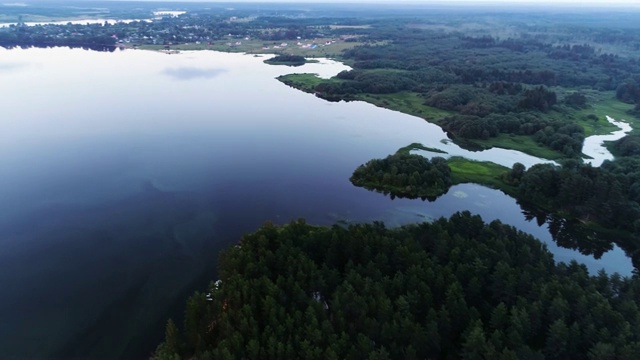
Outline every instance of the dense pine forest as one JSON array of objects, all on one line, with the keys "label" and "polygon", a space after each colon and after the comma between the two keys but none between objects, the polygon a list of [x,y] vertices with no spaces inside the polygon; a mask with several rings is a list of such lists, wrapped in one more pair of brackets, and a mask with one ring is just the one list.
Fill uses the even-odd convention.
[{"label": "dense pine forest", "polygon": [[497,221],[485,225],[480,217],[464,212],[432,222],[390,229],[379,223],[360,225],[324,227],[311,226],[300,220],[284,226],[265,225],[220,256],[220,281],[211,285],[208,293],[196,293],[187,302],[184,323],[167,322],[165,341],[157,349],[154,359],[194,358],[199,359],[425,359],[636,359],[640,357],[640,283],[638,279],[600,273],[590,276],[585,267],[576,263],[556,263],[542,242]]}]

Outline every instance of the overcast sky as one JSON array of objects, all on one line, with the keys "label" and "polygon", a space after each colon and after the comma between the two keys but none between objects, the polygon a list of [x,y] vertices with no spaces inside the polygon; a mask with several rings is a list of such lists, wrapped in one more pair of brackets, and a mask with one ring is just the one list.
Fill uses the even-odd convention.
[{"label": "overcast sky", "polygon": [[240,2],[267,2],[276,3],[280,2],[297,3],[388,3],[437,4],[441,5],[448,4],[460,4],[458,5],[471,4],[477,5],[482,4],[518,4],[539,5],[592,6],[618,6],[622,5],[636,7],[640,7],[640,0],[546,0],[394,0],[301,0],[137,0],[140,1],[153,1],[190,2],[223,2],[227,3]]}]

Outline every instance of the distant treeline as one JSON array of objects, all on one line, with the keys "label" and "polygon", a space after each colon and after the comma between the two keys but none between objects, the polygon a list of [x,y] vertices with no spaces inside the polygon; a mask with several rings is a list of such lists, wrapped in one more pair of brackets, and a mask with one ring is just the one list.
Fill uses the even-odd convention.
[{"label": "distant treeline", "polygon": [[640,65],[635,58],[625,57],[596,50],[592,45],[563,45],[559,46],[526,37],[502,40],[487,36],[475,37],[453,32],[449,33],[416,29],[393,29],[389,27],[370,32],[367,36],[375,40],[393,40],[387,44],[383,45],[356,47],[345,52],[344,57],[353,60],[355,69],[394,69],[415,72],[429,70],[442,72],[453,78],[454,82],[466,84],[488,83],[500,81],[537,85],[571,87],[586,86],[601,90],[615,90],[617,86],[630,79],[638,79],[640,72]]},{"label": "distant treeline", "polygon": [[67,36],[55,36],[49,33],[44,33],[39,30],[37,26],[14,26],[11,31],[4,30],[0,29],[0,47],[10,48],[17,47],[40,47],[42,48],[59,46],[77,48],[83,48],[100,51],[110,50],[113,51],[116,46],[116,38],[103,34],[70,34]]},{"label": "distant treeline", "polygon": [[114,46],[121,39],[132,45],[172,45],[199,42],[208,42],[235,39],[241,40],[246,37],[268,41],[294,40],[300,38],[311,39],[324,35],[321,29],[281,17],[279,25],[274,18],[265,17],[248,21],[231,21],[226,11],[212,12],[201,11],[176,17],[167,17],[150,21],[141,21],[82,25],[78,24],[49,24],[33,26],[15,25],[0,29],[0,47],[30,47],[94,45]]}]

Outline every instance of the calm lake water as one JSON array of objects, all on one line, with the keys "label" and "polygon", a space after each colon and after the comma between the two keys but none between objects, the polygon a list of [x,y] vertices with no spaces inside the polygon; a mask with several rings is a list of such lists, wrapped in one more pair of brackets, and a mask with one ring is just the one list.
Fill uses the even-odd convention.
[{"label": "calm lake water", "polygon": [[162,338],[166,318],[181,313],[186,296],[216,278],[217,253],[268,220],[281,224],[300,217],[316,224],[381,220],[392,226],[436,218],[464,210],[479,214],[487,221],[498,219],[543,239],[558,261],[580,260],[594,272],[601,268],[627,275],[633,270],[630,261],[618,247],[598,260],[555,245],[546,227],[526,220],[518,204],[500,192],[472,184],[458,185],[434,202],[394,199],[352,186],[348,180],[355,167],[373,158],[384,157],[409,143],[418,142],[459,155],[510,165],[517,160],[528,166],[540,160],[514,151],[496,149],[474,154],[440,141],[447,137],[439,128],[420,119],[360,102],[330,103],[283,85],[273,78],[290,72],[315,72],[328,78],[347,67],[327,60],[297,68],[263,65],[264,57],[208,52],[161,53],[142,51],[95,52],[57,48],[0,50],[0,106],[2,110],[0,138],[0,357],[145,357]]}]

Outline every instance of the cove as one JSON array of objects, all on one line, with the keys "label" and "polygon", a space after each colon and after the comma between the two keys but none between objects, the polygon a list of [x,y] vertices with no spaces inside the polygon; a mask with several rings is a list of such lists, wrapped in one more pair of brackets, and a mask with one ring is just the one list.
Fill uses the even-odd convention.
[{"label": "cove", "polygon": [[301,217],[319,225],[380,220],[391,226],[433,219],[467,209],[487,221],[498,219],[542,239],[560,262],[578,259],[594,271],[601,269],[628,275],[632,264],[617,247],[598,260],[555,245],[546,229],[527,219],[516,202],[498,191],[471,184],[458,185],[434,202],[389,198],[352,186],[348,180],[355,167],[373,158],[381,158],[415,141],[450,153],[509,165],[517,161],[529,166],[539,160],[517,152],[497,149],[476,153],[466,151],[446,142],[443,130],[421,119],[360,102],[331,103],[280,84],[275,77],[292,72],[309,72],[328,77],[348,68],[330,59],[293,69],[266,65],[262,56],[208,52],[184,52],[172,55],[147,51],[94,52],[78,49],[0,49],[0,106],[3,110],[0,150],[0,279],[3,295],[0,300],[0,357],[146,357],[159,341],[166,316],[180,312],[185,296],[214,279],[218,252],[267,221],[282,223]]}]

